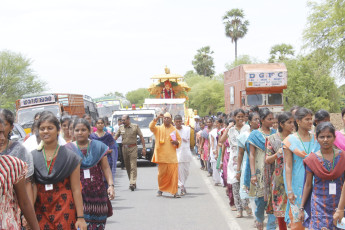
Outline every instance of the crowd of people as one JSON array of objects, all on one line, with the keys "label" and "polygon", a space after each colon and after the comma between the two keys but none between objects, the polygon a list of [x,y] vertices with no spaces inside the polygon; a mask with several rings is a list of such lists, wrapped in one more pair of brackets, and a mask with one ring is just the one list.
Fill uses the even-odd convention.
[{"label": "crowd of people", "polygon": [[[216,116],[201,117],[195,116],[196,145],[195,149],[200,160],[201,170],[205,170],[208,176],[212,177],[215,186],[224,185],[229,201],[230,209],[236,212],[237,219],[243,217],[243,210],[249,216],[254,214],[254,226],[258,229],[264,229],[264,221],[267,216],[266,229],[278,229],[283,230],[289,228],[294,229],[340,229],[336,226],[342,219],[344,215],[345,197],[344,175],[345,171],[345,130],[337,131],[330,121],[330,114],[324,110],[319,110],[315,114],[307,108],[294,106],[290,112],[274,114],[267,108],[252,107],[249,111],[238,109],[227,115],[220,113]],[[345,108],[342,112],[342,117],[345,125]]]},{"label": "crowd of people", "polygon": [[107,218],[112,215],[113,208],[110,201],[115,198],[114,180],[118,153],[118,148],[112,134],[108,132],[106,120],[102,118],[96,119],[95,127],[91,126],[90,115],[85,115],[81,118],[64,114],[60,120],[52,113],[48,111],[42,112],[35,115],[30,134],[26,137],[23,143],[11,140],[11,134],[13,129],[14,115],[10,110],[0,109],[0,179],[1,183],[0,222],[0,229],[101,229],[105,229]]},{"label": "crowd of people", "polygon": [[[266,229],[338,229],[337,224],[344,217],[345,197],[345,166],[345,130],[337,131],[330,121],[330,114],[324,110],[320,110],[313,114],[311,110],[303,107],[293,107],[290,112],[274,114],[267,108],[252,107],[249,111],[238,109],[227,115],[221,112],[218,116],[194,117],[196,124],[192,127],[183,125],[183,118],[179,115],[172,117],[171,113],[160,114],[150,123],[149,128],[155,136],[156,143],[152,162],[158,163],[158,198],[166,192],[177,198],[187,194],[186,182],[188,178],[190,163],[193,159],[192,152],[199,158],[201,168],[213,181],[215,186],[223,186],[228,197],[230,209],[235,212],[237,218],[254,215],[254,226],[258,229],[264,229],[264,221],[267,216]],[[111,200],[115,198],[115,190],[114,181],[118,159],[122,160],[120,168],[126,167],[129,180],[129,189],[135,191],[137,172],[136,164],[138,135],[143,145],[142,155],[145,155],[145,141],[138,126],[131,123],[128,115],[124,115],[115,127],[111,127],[106,119],[98,118],[93,122],[90,116],[86,114],[81,118],[64,114],[59,121],[52,112],[43,112],[35,115],[31,131],[22,143],[11,140],[14,118],[13,112],[0,108],[0,178],[2,195],[0,205],[0,229],[105,229],[107,218],[113,214]],[[345,108],[342,112],[342,117],[345,124]],[[161,125],[157,125],[158,120],[162,121]]]}]

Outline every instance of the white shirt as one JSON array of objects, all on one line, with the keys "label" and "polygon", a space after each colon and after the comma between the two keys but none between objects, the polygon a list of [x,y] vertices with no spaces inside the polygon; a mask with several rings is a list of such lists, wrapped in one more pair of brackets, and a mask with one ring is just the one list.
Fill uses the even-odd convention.
[{"label": "white shirt", "polygon": [[[42,140],[40,144],[38,144],[37,145],[37,140],[36,135],[31,135],[23,144],[23,145],[29,153],[34,150],[38,148],[39,146],[43,144]],[[62,146],[66,144],[66,142],[61,135],[58,135],[58,143],[61,147]]]},{"label": "white shirt", "polygon": [[190,162],[192,159],[192,155],[190,149],[190,127],[189,127],[182,125],[182,128],[177,130],[181,137],[181,145],[176,149],[177,153],[178,162]]},{"label": "white shirt", "polygon": [[[119,128],[119,125],[118,124],[114,126],[114,133],[116,134]],[[120,135],[116,141],[118,143],[122,143],[122,135]]]},{"label": "white shirt", "polygon": [[[210,153],[210,158],[211,156],[210,162],[214,162],[218,161],[216,159],[216,155],[212,152],[217,150],[217,130],[216,128],[212,130],[209,134]],[[215,153],[218,155],[218,152]],[[212,144],[213,141],[213,146]]]}]

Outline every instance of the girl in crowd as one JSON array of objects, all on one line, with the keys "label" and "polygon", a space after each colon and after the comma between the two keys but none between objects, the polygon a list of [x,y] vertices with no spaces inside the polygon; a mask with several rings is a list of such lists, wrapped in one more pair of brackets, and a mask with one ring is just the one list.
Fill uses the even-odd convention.
[{"label": "girl in crowd", "polygon": [[[316,112],[314,116],[315,117],[314,121],[314,125],[315,127],[322,122],[330,122],[330,114],[325,110],[320,110]],[[345,150],[345,136],[339,131],[335,131],[335,139],[334,144],[338,149]]]},{"label": "girl in crowd", "polygon": [[[230,151],[228,164],[227,165],[227,172],[228,176],[226,182],[232,185],[232,190],[237,211],[237,218],[243,217],[243,210],[246,209],[247,211],[251,209],[248,208],[248,199],[241,199],[240,194],[240,181],[236,177],[237,172],[238,165],[237,167],[238,161],[238,141],[237,139],[240,134],[244,132],[248,132],[250,129],[249,125],[244,125],[244,119],[245,113],[242,109],[238,109],[234,111],[235,125],[229,129],[227,128],[224,135],[227,139],[229,143],[229,151]],[[251,214],[250,210],[248,214]]]},{"label": "girl in crowd", "polygon": [[245,124],[249,125],[249,120],[248,122],[249,118],[249,112],[250,114],[249,110],[244,110],[245,114],[244,120]]},{"label": "girl in crowd", "polygon": [[278,221],[279,230],[286,230],[287,228],[286,223],[284,219],[285,215],[287,201],[287,197],[284,186],[283,170],[284,168],[284,160],[282,148],[282,141],[289,135],[294,131],[294,120],[290,112],[284,112],[278,116],[278,133],[272,135],[268,137],[266,151],[266,161],[268,171],[267,172],[266,188],[268,188],[268,202],[273,204],[273,211]]},{"label": "girl in crowd", "polygon": [[[76,141],[66,145],[67,148],[72,150],[77,154],[73,154],[82,158],[82,161],[79,173],[79,177],[83,188],[82,191],[82,197],[84,205],[84,215],[89,229],[96,229],[100,230],[105,228],[107,217],[112,215],[112,207],[109,199],[114,199],[115,195],[113,179],[107,158],[105,156],[107,153],[109,148],[101,142],[96,140],[90,140],[89,136],[91,133],[91,125],[84,119],[78,119],[74,121],[73,129],[74,127],[74,134]],[[107,189],[103,179],[104,176],[108,185],[108,189]]]},{"label": "girl in crowd", "polygon": [[97,130],[94,132],[90,134],[90,139],[93,140],[97,140],[102,142],[106,145],[107,145],[109,149],[107,154],[107,158],[111,169],[113,178],[115,178],[118,154],[116,143],[112,135],[113,134],[107,133],[109,132],[104,131],[105,125],[106,124],[104,119],[102,118],[98,118],[96,122],[96,126]]},{"label": "girl in crowd", "polygon": [[215,186],[217,186],[221,184],[220,170],[218,169],[217,168],[218,149],[217,134],[219,129],[220,131],[223,122],[221,118],[217,119],[215,123],[215,127],[209,134],[209,138],[210,142],[209,147],[209,153],[210,159],[209,159],[211,164],[212,174]]},{"label": "girl in crowd", "polygon": [[284,183],[288,198],[288,201],[286,210],[285,219],[287,222],[291,221],[291,230],[300,229],[304,229],[302,222],[298,217],[299,209],[301,205],[302,193],[305,171],[303,164],[303,159],[309,155],[311,151],[317,152],[320,146],[316,140],[314,135],[309,132],[312,128],[313,123],[312,120],[312,111],[301,106],[295,113],[295,127],[296,133],[290,134],[283,142],[284,146],[283,147],[285,167],[284,178]]},{"label": "girl in crowd", "polygon": [[69,132],[69,125],[71,121],[71,117],[69,116],[63,116],[61,119],[61,136],[63,137],[66,142],[66,143],[71,142],[72,139]]},{"label": "girl in crowd", "polygon": [[[223,143],[223,147],[221,159],[222,163],[220,168],[223,170],[223,181],[224,185],[226,188],[226,194],[229,198],[230,202],[230,206],[233,211],[237,211],[234,200],[232,191],[232,187],[230,183],[229,185],[227,182],[227,168],[229,157],[230,152],[229,149],[229,143],[226,137],[225,138],[225,142]],[[230,128],[234,125],[235,121],[231,119],[225,122],[225,126],[227,127],[224,131],[222,136],[220,139],[220,143],[222,143],[223,136],[225,132],[228,132],[229,128]],[[231,122],[231,126],[230,124]],[[231,194],[230,192],[231,190]]]},{"label": "girl in crowd", "polygon": [[200,157],[201,170],[205,170],[205,165],[203,159],[203,157],[201,153],[201,141],[202,139],[201,134],[203,130],[205,127],[205,125],[203,121],[201,122],[200,123],[200,132],[199,130],[196,134],[196,142],[198,153],[198,154]]},{"label": "girl in crowd", "polygon": [[209,161],[209,134],[211,131],[213,126],[213,122],[212,118],[208,118],[206,121],[206,126],[201,134],[202,139],[201,142],[201,152],[204,163],[205,166],[209,173],[209,176],[212,176],[212,172],[210,168]]},{"label": "girl in crowd", "polygon": [[[248,122],[250,127],[249,131],[242,132],[237,138],[238,144],[238,159],[236,177],[237,180],[240,180],[240,195],[241,199],[249,199],[251,207],[251,211],[246,207],[246,211],[249,216],[256,208],[255,203],[255,198],[248,195],[248,191],[250,187],[250,165],[249,158],[248,154],[250,150],[250,145],[248,141],[247,141],[249,136],[252,131],[258,129],[260,126],[260,121],[259,114],[255,112],[249,113]],[[255,227],[257,222],[255,219]]]},{"label": "girl in crowd", "polygon": [[82,118],[88,121],[92,129],[92,132],[96,132],[97,128],[95,127],[93,127],[93,121],[92,117],[88,114],[84,114]]},{"label": "girl in crowd", "polygon": [[340,150],[336,150],[333,146],[335,139],[335,127],[329,122],[323,122],[317,126],[316,131],[317,142],[321,145],[320,150],[309,154],[303,161],[306,167],[306,176],[301,205],[299,211],[299,219],[303,222],[305,219],[304,212],[307,202],[309,203],[310,210],[305,209],[309,215],[304,224],[304,225],[310,229],[338,229],[334,223],[333,225],[333,214],[340,200],[341,188],[344,182],[345,162],[345,152]]},{"label": "girl in crowd", "polygon": [[0,117],[4,123],[4,134],[6,138],[3,146],[0,146],[0,155],[8,155],[16,157],[27,163],[28,168],[27,170],[25,184],[26,191],[30,200],[32,204],[34,204],[33,185],[33,179],[32,181],[34,170],[34,166],[32,156],[19,141],[11,141],[11,135],[13,128],[14,118],[14,114],[10,111],[6,109],[0,109]]},{"label": "girl in crowd", "polygon": [[[255,197],[255,201],[256,205],[255,215],[257,220],[257,229],[263,229],[264,215],[266,203],[264,198],[265,194],[264,173],[265,175],[265,148],[266,138],[270,135],[274,134],[273,130],[271,130],[273,119],[274,119],[273,114],[268,108],[264,108],[259,110],[260,120],[261,124],[261,128],[257,130],[252,131],[248,138],[248,141],[250,145],[250,154],[249,154],[251,174],[251,183],[249,192],[249,196]],[[275,219],[274,215],[268,213],[268,218],[267,229],[275,229]]]},{"label": "girl in crowd", "polygon": [[60,128],[58,119],[50,112],[43,112],[38,121],[39,138],[44,142],[42,148],[32,151],[35,169],[34,175],[37,188],[37,198],[35,204],[35,210],[40,229],[79,229],[86,230],[86,223],[84,219],[83,204],[81,193],[80,180],[80,168],[81,158],[63,146],[58,145],[58,139]]},{"label": "girl in crowd", "polygon": [[[27,163],[14,156],[2,155],[1,153],[0,158],[0,179],[1,183],[0,190],[1,195],[0,204],[0,229],[10,229],[17,230],[21,229],[21,224],[20,213],[23,213],[31,229],[35,230],[39,229],[38,223],[33,209],[32,200],[28,196],[26,190],[26,186],[25,175],[27,172]],[[4,121],[0,118],[0,146],[1,148],[7,145],[8,137],[5,133],[5,125]]]}]

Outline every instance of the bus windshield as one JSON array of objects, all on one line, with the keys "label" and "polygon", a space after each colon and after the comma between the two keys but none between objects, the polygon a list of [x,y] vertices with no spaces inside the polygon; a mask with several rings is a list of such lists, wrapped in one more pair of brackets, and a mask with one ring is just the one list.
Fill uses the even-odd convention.
[{"label": "bus windshield", "polygon": [[17,120],[20,125],[24,128],[29,128],[33,122],[35,114],[39,112],[47,111],[51,111],[59,120],[60,118],[60,110],[59,105],[49,105],[45,106],[39,106],[24,108],[20,109],[17,113]]},{"label": "bus windshield", "polygon": [[[137,124],[140,128],[148,128],[150,123],[154,118],[154,114],[129,114],[130,119],[131,123]],[[123,115],[113,115],[113,122],[114,126],[116,123],[117,125],[118,119],[121,119]]]}]

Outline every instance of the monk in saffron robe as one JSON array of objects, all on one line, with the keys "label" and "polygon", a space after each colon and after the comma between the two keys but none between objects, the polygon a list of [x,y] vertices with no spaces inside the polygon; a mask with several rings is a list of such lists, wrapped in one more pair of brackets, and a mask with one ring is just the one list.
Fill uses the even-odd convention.
[{"label": "monk in saffron robe", "polygon": [[[152,121],[149,126],[151,131],[154,133],[156,141],[154,153],[152,160],[153,162],[158,164],[158,180],[159,190],[156,196],[162,196],[162,192],[168,192],[172,194],[176,198],[180,198],[178,191],[178,163],[176,150],[179,146],[181,142],[181,138],[175,127],[172,124],[172,118],[171,114],[167,112],[163,115],[162,113]],[[163,118],[163,124],[159,126],[155,126],[159,118]]]}]

